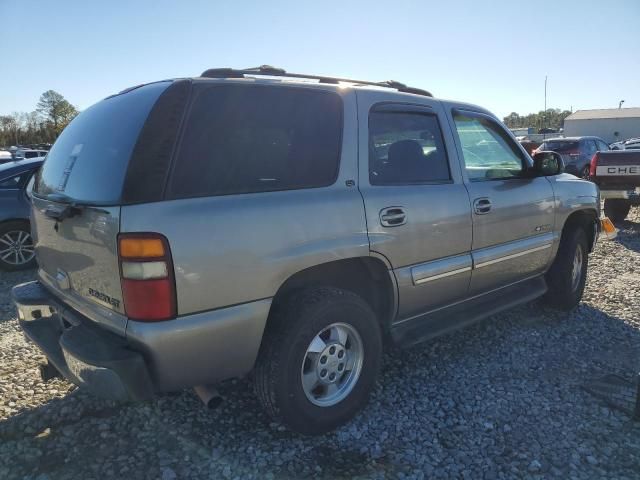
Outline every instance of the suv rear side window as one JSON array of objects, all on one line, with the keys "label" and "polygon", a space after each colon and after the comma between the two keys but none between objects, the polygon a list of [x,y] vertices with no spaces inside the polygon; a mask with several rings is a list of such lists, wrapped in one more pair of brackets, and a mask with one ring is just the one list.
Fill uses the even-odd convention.
[{"label": "suv rear side window", "polygon": [[507,179],[521,176],[524,166],[522,155],[506,132],[494,122],[481,116],[469,115],[454,113],[454,119],[462,150],[466,171],[470,181]]},{"label": "suv rear side window", "polygon": [[450,172],[442,135],[436,116],[432,114],[396,111],[371,111],[369,118],[369,176],[371,185],[398,185],[445,182],[450,180]]},{"label": "suv rear side window", "polygon": [[337,178],[342,134],[342,100],[338,95],[326,91],[287,87],[251,86],[225,86],[209,86],[196,94],[186,125],[177,161],[170,180],[169,195],[173,198],[183,198],[321,187],[333,184]]}]

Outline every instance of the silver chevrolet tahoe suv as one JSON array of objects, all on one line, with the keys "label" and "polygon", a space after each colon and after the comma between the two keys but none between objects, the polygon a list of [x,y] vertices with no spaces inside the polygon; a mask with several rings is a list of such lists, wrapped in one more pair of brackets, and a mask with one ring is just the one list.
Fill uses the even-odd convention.
[{"label": "silver chevrolet tahoe suv", "polygon": [[544,151],[531,158],[495,116],[478,106],[432,98],[430,93],[395,82],[376,83],[292,74],[267,66],[249,70],[210,69],[199,77],[156,82],[134,87],[109,97],[82,112],[57,138],[33,187],[32,225],[39,267],[38,280],[12,289],[24,333],[40,347],[58,373],[100,396],[121,399],[147,399],[160,392],[210,386],[226,379],[251,375],[259,400],[271,415],[298,432],[320,434],[348,421],[365,403],[375,383],[385,345],[413,345],[538,297],[561,309],[571,309],[582,299],[589,255],[599,231],[599,191],[594,184],[564,173],[558,154]]}]

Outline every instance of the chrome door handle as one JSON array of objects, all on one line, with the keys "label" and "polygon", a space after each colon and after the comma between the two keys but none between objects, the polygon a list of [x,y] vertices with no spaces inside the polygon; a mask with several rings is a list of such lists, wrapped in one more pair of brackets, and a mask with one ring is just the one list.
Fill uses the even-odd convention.
[{"label": "chrome door handle", "polygon": [[474,213],[481,215],[489,213],[491,211],[492,205],[490,199],[485,197],[481,197],[483,198],[478,198],[474,200],[473,205],[474,209]]},{"label": "chrome door handle", "polygon": [[387,227],[393,227],[402,225],[406,223],[407,219],[407,215],[402,207],[389,207],[380,211],[380,222],[382,226]]}]

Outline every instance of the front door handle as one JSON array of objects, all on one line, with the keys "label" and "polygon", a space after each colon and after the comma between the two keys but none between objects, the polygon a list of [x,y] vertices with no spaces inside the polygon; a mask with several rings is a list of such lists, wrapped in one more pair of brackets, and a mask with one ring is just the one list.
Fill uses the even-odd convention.
[{"label": "front door handle", "polygon": [[393,227],[403,225],[407,222],[407,215],[403,208],[404,207],[388,207],[380,210],[380,222],[382,226],[387,227]]},{"label": "front door handle", "polygon": [[481,197],[483,198],[478,198],[474,200],[473,205],[475,214],[481,215],[489,213],[491,211],[492,205],[490,199],[486,197]]}]

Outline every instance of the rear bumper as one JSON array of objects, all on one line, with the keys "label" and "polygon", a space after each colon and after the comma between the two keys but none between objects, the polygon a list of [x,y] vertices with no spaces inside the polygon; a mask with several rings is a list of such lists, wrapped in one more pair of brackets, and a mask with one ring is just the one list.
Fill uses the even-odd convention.
[{"label": "rear bumper", "polygon": [[140,400],[150,398],[157,392],[209,384],[246,374],[253,368],[258,352],[272,299],[267,299],[208,312],[194,314],[167,321],[151,323],[128,321],[126,337],[116,335],[63,304],[38,281],[14,286],[12,294],[19,316],[19,322],[27,337],[37,344],[53,365],[70,381],[104,398]]},{"label": "rear bumper", "polygon": [[57,302],[54,298],[38,281],[15,286],[12,290],[13,299],[18,309],[19,323],[26,336],[38,346],[51,362],[68,380],[100,397],[121,400],[144,400],[153,396],[154,390],[143,356],[129,348],[125,339],[83,320],[76,314]]}]

